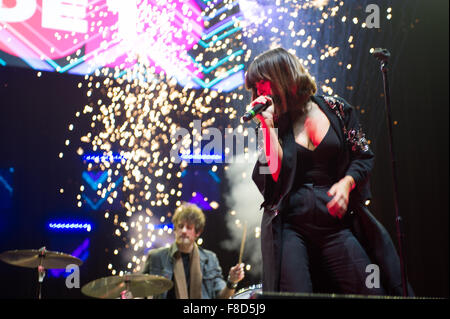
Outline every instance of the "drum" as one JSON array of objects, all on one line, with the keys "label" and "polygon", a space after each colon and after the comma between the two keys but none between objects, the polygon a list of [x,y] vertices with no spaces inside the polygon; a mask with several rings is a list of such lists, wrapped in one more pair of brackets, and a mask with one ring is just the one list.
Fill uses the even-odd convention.
[{"label": "drum", "polygon": [[256,284],[258,285],[254,285],[241,289],[232,296],[231,299],[255,299],[255,294],[263,292],[262,291],[262,284]]}]

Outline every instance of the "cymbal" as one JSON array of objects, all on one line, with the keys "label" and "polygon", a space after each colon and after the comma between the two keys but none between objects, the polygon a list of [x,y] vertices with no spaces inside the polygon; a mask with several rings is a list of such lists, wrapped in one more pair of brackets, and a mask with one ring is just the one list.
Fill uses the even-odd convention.
[{"label": "cymbal", "polygon": [[13,265],[22,267],[31,268],[37,268],[38,266],[42,266],[46,269],[65,269],[67,265],[71,264],[80,265],[83,263],[82,260],[71,255],[59,252],[50,251],[39,249],[41,250],[14,250],[3,252],[0,256],[0,260]]},{"label": "cymbal", "polygon": [[100,278],[90,282],[83,286],[81,290],[83,294],[91,297],[107,299],[112,299],[119,298],[122,292],[127,290],[131,293],[133,297],[146,297],[160,294],[172,288],[174,282],[164,277],[155,275],[141,274],[129,274],[122,276],[112,276]]}]

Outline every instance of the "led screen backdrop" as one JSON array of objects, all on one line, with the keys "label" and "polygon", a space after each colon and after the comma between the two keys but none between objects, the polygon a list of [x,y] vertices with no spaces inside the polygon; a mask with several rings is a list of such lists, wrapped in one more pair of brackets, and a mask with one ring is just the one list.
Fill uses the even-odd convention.
[{"label": "led screen backdrop", "polygon": [[[84,75],[102,71],[113,72],[117,78],[138,62],[154,67],[156,72],[164,72],[171,77],[175,77],[179,84],[193,88],[209,88],[230,91],[243,83],[243,65],[228,62],[245,53],[240,49],[225,53],[212,67],[206,67],[196,59],[203,50],[209,48],[217,42],[236,35],[241,29],[236,24],[241,18],[237,2],[206,16],[203,11],[207,7],[209,0],[170,0],[166,1],[148,0],[121,1],[117,0],[1,0],[0,5],[0,65],[9,65],[29,67],[37,70],[52,71]],[[211,72],[220,67],[226,67],[228,72],[223,72],[219,78],[209,77]],[[231,12],[224,21],[217,19],[224,11]]]}]

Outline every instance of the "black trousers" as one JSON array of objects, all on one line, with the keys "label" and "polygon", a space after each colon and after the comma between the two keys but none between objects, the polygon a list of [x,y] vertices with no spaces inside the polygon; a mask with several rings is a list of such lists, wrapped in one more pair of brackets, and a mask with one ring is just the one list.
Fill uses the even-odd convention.
[{"label": "black trousers", "polygon": [[315,292],[349,294],[382,295],[386,292],[381,286],[381,279],[368,276],[377,276],[372,272],[373,266],[368,256],[345,222],[349,216],[341,220],[329,214],[326,205],[332,198],[327,195],[328,187],[305,185],[290,198],[290,210],[284,211],[282,233],[282,249],[280,273],[280,292],[299,292],[308,293]]}]

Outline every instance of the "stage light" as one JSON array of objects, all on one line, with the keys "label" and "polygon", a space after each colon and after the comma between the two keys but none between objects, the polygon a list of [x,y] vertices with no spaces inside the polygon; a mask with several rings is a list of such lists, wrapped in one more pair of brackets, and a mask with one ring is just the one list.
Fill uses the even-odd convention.
[{"label": "stage light", "polygon": [[90,232],[92,229],[92,225],[91,223],[81,222],[50,222],[49,221],[48,226],[50,230],[71,231],[83,231]]},{"label": "stage light", "polygon": [[[218,161],[222,162],[222,155],[216,154],[198,154],[184,153],[180,155],[180,158],[185,161],[190,162],[194,161],[194,163],[200,163],[207,160],[208,161]],[[196,162],[199,161],[201,162]]]}]

